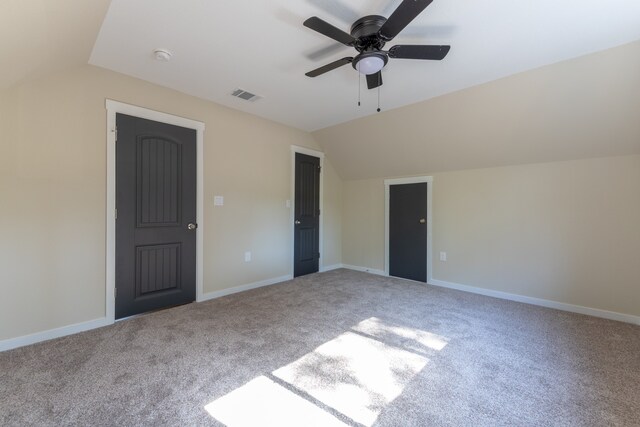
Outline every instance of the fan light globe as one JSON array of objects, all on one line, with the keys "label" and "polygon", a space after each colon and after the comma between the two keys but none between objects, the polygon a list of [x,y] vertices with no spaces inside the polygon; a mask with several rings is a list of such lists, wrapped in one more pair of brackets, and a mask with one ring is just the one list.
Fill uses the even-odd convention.
[{"label": "fan light globe", "polygon": [[385,64],[382,58],[378,56],[370,56],[361,58],[356,65],[356,70],[363,74],[368,75],[374,74],[378,72],[383,68]]}]

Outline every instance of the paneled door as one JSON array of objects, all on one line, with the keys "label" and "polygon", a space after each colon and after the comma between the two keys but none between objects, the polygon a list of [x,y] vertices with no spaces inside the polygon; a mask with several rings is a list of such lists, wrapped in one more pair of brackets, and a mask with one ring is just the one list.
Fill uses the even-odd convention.
[{"label": "paneled door", "polygon": [[319,239],[320,197],[319,193],[320,187],[320,159],[315,157],[295,152],[295,185],[294,218],[294,277],[319,272]]},{"label": "paneled door", "polygon": [[423,282],[427,282],[427,198],[428,184],[424,183],[390,185],[389,191],[389,275]]},{"label": "paneled door", "polygon": [[116,291],[115,315],[117,319],[148,311],[188,303],[195,300],[196,286],[196,130],[176,126],[117,113],[116,172]]}]

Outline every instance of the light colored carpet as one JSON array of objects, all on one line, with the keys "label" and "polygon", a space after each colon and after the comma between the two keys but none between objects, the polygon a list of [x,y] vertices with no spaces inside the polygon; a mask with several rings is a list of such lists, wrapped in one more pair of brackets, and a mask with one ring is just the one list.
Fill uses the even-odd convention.
[{"label": "light colored carpet", "polygon": [[640,425],[640,327],[346,270],[335,270],[199,304],[192,304],[127,320],[104,328],[0,354],[0,426],[44,425],[227,425],[470,426],[579,426]]}]

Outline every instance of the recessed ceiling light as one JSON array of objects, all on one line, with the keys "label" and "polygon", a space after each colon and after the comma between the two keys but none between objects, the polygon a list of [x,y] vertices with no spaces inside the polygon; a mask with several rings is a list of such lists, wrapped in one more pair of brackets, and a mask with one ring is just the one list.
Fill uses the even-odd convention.
[{"label": "recessed ceiling light", "polygon": [[156,60],[164,62],[168,62],[171,58],[172,54],[171,52],[165,49],[156,49],[153,51],[154,57]]}]

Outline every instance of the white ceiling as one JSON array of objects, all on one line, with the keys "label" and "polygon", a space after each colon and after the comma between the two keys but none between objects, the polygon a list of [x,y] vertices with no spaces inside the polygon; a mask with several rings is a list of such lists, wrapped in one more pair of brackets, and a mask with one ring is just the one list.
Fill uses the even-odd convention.
[{"label": "white ceiling", "polygon": [[[306,77],[304,73],[339,58],[352,55],[356,52],[302,26],[306,18],[316,15],[347,31],[354,20],[369,13],[389,16],[401,0],[254,0],[232,1],[188,0],[112,0],[89,61],[95,65],[133,76],[298,128],[311,131],[376,113],[377,91],[366,91],[363,78],[362,107],[357,107],[358,75],[349,65],[314,79]],[[391,60],[383,72],[384,85],[380,93],[382,110],[389,110],[513,74],[640,39],[640,0],[538,0],[534,1],[492,0],[436,0],[389,45],[419,43],[452,45],[451,53],[442,61]],[[236,88],[241,88],[265,97],[253,103],[234,98],[229,95]],[[151,53],[156,47],[173,51],[173,59],[167,63],[155,61]]]}]

